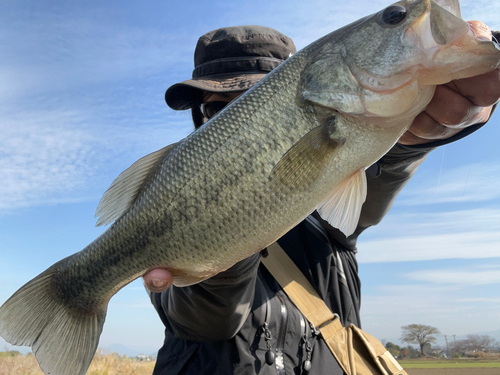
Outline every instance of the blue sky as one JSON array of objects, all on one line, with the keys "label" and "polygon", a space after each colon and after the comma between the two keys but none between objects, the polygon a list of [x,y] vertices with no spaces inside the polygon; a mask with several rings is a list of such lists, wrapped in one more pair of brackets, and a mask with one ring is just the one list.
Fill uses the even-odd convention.
[{"label": "blue sky", "polygon": [[[165,1],[21,1],[0,3],[0,168],[0,304],[27,281],[58,260],[83,248],[104,230],[95,226],[94,213],[102,194],[117,175],[140,157],[184,137],[192,130],[189,114],[170,110],[163,100],[164,90],[172,84],[191,77],[193,49],[199,36],[210,30],[228,25],[257,24],[274,27],[293,38],[298,48],[339,27],[389,5],[388,1],[289,1],[285,8],[282,1],[187,1],[173,4]],[[380,225],[367,231],[359,244],[360,273],[363,285],[362,314],[365,329],[380,339],[397,340],[402,325],[417,323],[433,325],[449,336],[500,330],[500,156],[497,150],[500,137],[500,116],[497,112],[487,126],[466,139],[434,151],[399,197],[392,211]],[[163,341],[163,328],[148,300],[140,280],[128,286],[112,299],[101,341],[103,347],[120,344],[153,354]],[[464,19],[479,19],[500,30],[500,4],[495,1],[474,2],[470,0],[461,2]]]}]

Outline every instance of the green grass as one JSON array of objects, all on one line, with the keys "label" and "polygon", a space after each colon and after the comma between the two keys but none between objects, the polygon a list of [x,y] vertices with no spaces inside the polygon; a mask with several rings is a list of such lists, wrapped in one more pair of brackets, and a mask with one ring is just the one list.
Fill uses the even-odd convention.
[{"label": "green grass", "polygon": [[500,360],[489,361],[487,360],[446,360],[432,360],[428,361],[422,360],[400,360],[398,361],[403,368],[411,369],[412,368],[476,368],[500,368]]}]

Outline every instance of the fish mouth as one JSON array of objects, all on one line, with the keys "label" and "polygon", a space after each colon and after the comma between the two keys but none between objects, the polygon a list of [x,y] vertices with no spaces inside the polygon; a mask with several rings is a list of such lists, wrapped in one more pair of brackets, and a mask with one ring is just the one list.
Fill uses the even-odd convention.
[{"label": "fish mouth", "polygon": [[461,13],[459,0],[425,0],[428,4],[427,9],[414,23],[410,28],[412,31],[420,36],[423,47],[428,52],[434,49],[439,49],[440,46],[453,45],[459,46],[465,43],[464,38],[475,39],[478,41],[493,41],[498,48],[499,41],[493,38],[490,29],[483,23],[479,21],[466,22],[461,17]]},{"label": "fish mouth", "polygon": [[416,71],[426,70],[435,66],[441,52],[454,45],[462,46],[468,43],[474,37],[469,24],[460,18],[461,12],[458,0],[417,0],[413,1],[395,3],[405,5],[408,9],[408,15],[417,14],[409,19],[402,37],[405,44],[413,50],[418,50],[406,68],[387,76],[377,76],[358,66],[355,61],[350,61],[348,56],[346,60],[352,72],[363,88],[380,93],[386,93],[399,90],[402,86],[410,84],[414,78]]},{"label": "fish mouth", "polygon": [[419,73],[419,84],[432,85],[444,84],[454,79],[465,78],[485,73],[494,69],[499,66],[499,45],[491,42],[491,32],[486,25],[474,21],[469,23],[460,18],[460,10],[458,0],[424,0],[418,5],[422,7],[420,15],[416,17],[409,26],[404,35],[405,40],[422,50]]},{"label": "fish mouth", "polygon": [[461,19],[461,12],[460,7],[459,0],[434,0],[435,3],[439,6],[455,16],[456,17]]},{"label": "fish mouth", "polygon": [[421,47],[424,53],[432,58],[445,46],[456,44],[460,44],[460,41],[467,35],[471,33],[470,27],[468,23],[461,19],[460,7],[458,0],[426,0],[426,8],[419,17],[415,19],[404,35],[409,39],[418,38]]}]

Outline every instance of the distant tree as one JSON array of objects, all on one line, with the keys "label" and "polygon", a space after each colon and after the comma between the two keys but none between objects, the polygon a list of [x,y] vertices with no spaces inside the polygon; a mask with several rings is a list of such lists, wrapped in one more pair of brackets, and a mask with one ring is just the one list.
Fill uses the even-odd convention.
[{"label": "distant tree", "polygon": [[434,348],[430,343],[425,343],[427,344],[424,344],[423,350],[424,354],[428,354],[432,353],[432,352]]},{"label": "distant tree", "polygon": [[391,342],[387,342],[387,343],[385,346],[386,349],[395,357],[399,356],[401,351],[401,350],[400,346],[396,345]]},{"label": "distant tree", "polygon": [[14,350],[8,350],[10,351],[0,352],[0,357],[15,357],[23,355],[18,351]]},{"label": "distant tree", "polygon": [[408,354],[410,358],[418,358],[420,356],[420,352],[413,347],[414,346],[409,345],[408,348]]},{"label": "distant tree", "polygon": [[467,336],[467,338],[462,340],[458,340],[452,344],[453,351],[464,354],[468,352],[485,351],[485,352],[489,351],[499,343],[496,340],[490,336],[486,335],[476,335],[472,334]]},{"label": "distant tree", "polygon": [[409,355],[409,351],[408,348],[404,347],[406,348],[404,348],[401,350],[401,354],[403,357],[407,357]]},{"label": "distant tree", "polygon": [[402,331],[402,334],[400,338],[401,341],[406,342],[418,344],[420,348],[420,352],[423,357],[424,354],[424,348],[426,345],[430,345],[435,342],[437,339],[436,335],[440,334],[440,330],[435,327],[430,326],[421,324],[411,324],[406,326],[401,327]]}]

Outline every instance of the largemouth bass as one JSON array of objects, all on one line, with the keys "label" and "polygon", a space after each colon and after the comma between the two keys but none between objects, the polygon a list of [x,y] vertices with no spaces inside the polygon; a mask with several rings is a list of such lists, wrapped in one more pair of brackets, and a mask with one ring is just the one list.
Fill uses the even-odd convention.
[{"label": "largemouth bass", "polygon": [[467,23],[461,19],[457,0],[408,0],[399,2],[323,37],[294,55],[200,129],[181,141],[140,159],[115,180],[98,205],[99,224],[113,224],[99,237],[81,251],[58,262],[22,287],[0,307],[0,336],[14,345],[31,346],[45,375],[83,375],[89,366],[98,344],[110,298],[124,286],[153,268],[164,267],[172,270],[175,286],[191,285],[210,277],[270,245],[315,210],[347,235],[354,231],[366,193],[365,169],[378,160],[390,149],[432,98],[436,85],[488,72],[499,66],[500,51],[493,42],[477,39]]}]

